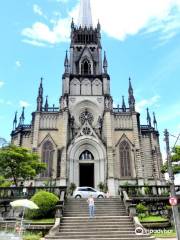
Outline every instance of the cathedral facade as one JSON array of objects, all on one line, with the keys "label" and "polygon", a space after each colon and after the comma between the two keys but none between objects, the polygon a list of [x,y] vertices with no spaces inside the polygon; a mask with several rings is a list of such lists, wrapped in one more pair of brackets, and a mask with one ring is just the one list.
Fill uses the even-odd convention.
[{"label": "cathedral facade", "polygon": [[14,120],[14,128],[11,134],[13,144],[29,148],[39,153],[41,161],[47,163],[47,170],[40,176],[36,180],[37,184],[46,179],[53,178],[59,186],[69,186],[71,182],[79,186],[88,186],[97,187],[100,182],[107,184],[110,193],[114,195],[118,192],[118,186],[126,182],[140,184],[146,183],[153,184],[161,183],[163,179],[161,172],[162,159],[160,150],[159,139],[159,134],[157,130],[157,123],[154,115],[151,124],[151,117],[147,108],[147,125],[141,125],[140,120],[140,115],[136,110],[135,99],[131,79],[129,79],[128,100],[128,105],[127,107],[123,96],[122,101],[122,106],[113,107],[113,100],[110,90],[110,77],[108,73],[108,63],[105,52],[102,55],[101,36],[101,27],[99,23],[93,27],[89,0],[82,0],[81,4],[79,21],[76,26],[72,20],[71,27],[71,40],[69,54],[66,53],[64,64],[64,73],[62,77],[62,95],[59,102],[59,107],[51,106],[50,108],[47,97],[43,103],[43,83],[41,78],[38,94],[36,111],[32,113],[32,121],[30,125],[24,125],[24,108],[17,125],[17,113]]}]

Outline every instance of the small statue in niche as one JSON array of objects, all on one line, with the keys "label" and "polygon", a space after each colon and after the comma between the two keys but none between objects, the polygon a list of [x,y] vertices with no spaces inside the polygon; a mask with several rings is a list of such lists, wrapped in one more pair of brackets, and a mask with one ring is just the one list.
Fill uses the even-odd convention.
[{"label": "small statue in niche", "polygon": [[105,99],[105,109],[109,109],[109,101],[107,97]]},{"label": "small statue in niche", "polygon": [[74,125],[75,119],[73,115],[71,118],[70,116],[70,124],[72,135],[73,138],[74,136]]},{"label": "small statue in niche", "polygon": [[101,136],[102,131],[103,119],[102,120],[101,116],[99,116],[98,121],[98,126],[100,134]]}]

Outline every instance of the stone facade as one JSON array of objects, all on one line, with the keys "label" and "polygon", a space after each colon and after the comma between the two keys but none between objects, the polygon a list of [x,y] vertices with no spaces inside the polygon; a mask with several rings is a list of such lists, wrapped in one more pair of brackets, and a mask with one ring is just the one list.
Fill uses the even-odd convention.
[{"label": "stone facade", "polygon": [[149,184],[157,184],[163,181],[163,177],[160,171],[162,161],[159,143],[159,134],[157,130],[155,115],[152,127],[149,111],[147,113],[148,125],[140,125],[140,115],[135,109],[135,100],[130,78],[129,81],[129,105],[127,108],[123,97],[122,107],[113,108],[113,99],[110,92],[110,77],[108,74],[108,64],[105,52],[102,60],[101,34],[99,22],[96,28],[85,26],[86,27],[76,26],[72,21],[71,28],[71,33],[70,56],[66,53],[64,65],[65,69],[62,79],[62,95],[60,99],[59,107],[49,107],[48,99],[43,103],[43,85],[41,80],[38,93],[37,102],[37,109],[32,115],[32,121],[31,125],[24,125],[24,108],[17,127],[17,116],[15,116],[14,123],[14,128],[11,135],[13,144],[29,148],[39,153],[41,160],[47,164],[47,171],[36,179],[40,182],[45,179],[54,178],[57,184],[62,186],[74,183],[78,186],[87,185],[97,187],[100,182],[107,184],[112,195],[118,193],[118,185],[128,181],[132,183],[137,183],[141,184],[148,181]]}]

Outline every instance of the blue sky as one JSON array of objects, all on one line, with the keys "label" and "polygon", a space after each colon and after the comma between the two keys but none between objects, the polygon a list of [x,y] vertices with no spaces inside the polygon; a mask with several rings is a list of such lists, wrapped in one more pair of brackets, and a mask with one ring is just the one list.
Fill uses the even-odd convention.
[{"label": "blue sky", "polygon": [[[106,50],[109,66],[109,73],[111,77],[111,93],[114,99],[114,105],[121,104],[122,95],[124,95],[127,103],[128,89],[128,78],[131,76],[136,98],[136,108],[141,114],[141,123],[146,125],[146,108],[149,107],[150,113],[155,112],[158,122],[158,127],[160,134],[161,148],[164,156],[165,148],[163,141],[163,131],[167,127],[171,134],[177,136],[180,132],[180,19],[180,0],[113,0],[109,1],[99,0],[91,0],[94,23],[100,20],[102,31],[102,41],[103,49]],[[65,52],[69,47],[70,22],[72,17],[77,20],[79,0],[5,0],[1,1],[0,14],[0,27],[1,31],[0,46],[0,136],[10,140],[10,135],[15,110],[20,115],[22,106],[26,106],[25,115],[27,125],[31,120],[31,114],[36,108],[36,99],[40,78],[44,77],[44,89],[45,95],[48,95],[50,104],[58,105],[59,98],[61,94],[61,77],[63,73],[63,67]],[[171,147],[175,141],[175,138],[171,136]]]}]

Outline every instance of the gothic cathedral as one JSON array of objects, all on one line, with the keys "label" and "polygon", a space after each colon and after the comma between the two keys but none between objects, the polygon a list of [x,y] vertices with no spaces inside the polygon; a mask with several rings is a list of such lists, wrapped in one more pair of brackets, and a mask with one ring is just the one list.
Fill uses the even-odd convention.
[{"label": "gothic cathedral", "polygon": [[109,190],[112,195],[117,194],[119,185],[126,182],[140,184],[146,183],[153,184],[159,184],[164,180],[160,170],[162,163],[156,119],[154,114],[152,122],[147,108],[147,125],[140,125],[140,114],[136,112],[135,99],[131,82],[129,78],[129,88],[128,92],[129,96],[128,106],[126,106],[124,98],[122,100],[122,106],[113,107],[113,100],[110,90],[110,77],[108,73],[108,63],[106,53],[102,58],[101,33],[101,27],[99,23],[93,28],[90,4],[90,0],[81,0],[79,21],[76,26],[72,20],[71,29],[71,33],[70,54],[66,53],[64,65],[65,70],[62,79],[62,95],[60,99],[59,107],[50,107],[47,98],[43,104],[43,84],[41,79],[38,94],[36,111],[32,113],[32,121],[30,125],[24,125],[24,108],[17,125],[17,114],[15,115],[14,124],[14,128],[11,134],[13,144],[29,148],[39,153],[42,162],[47,163],[47,170],[35,180],[37,185],[46,179],[53,178],[57,185],[62,186],[69,186],[71,182],[79,186],[91,186],[96,188],[100,182],[107,184]]}]

